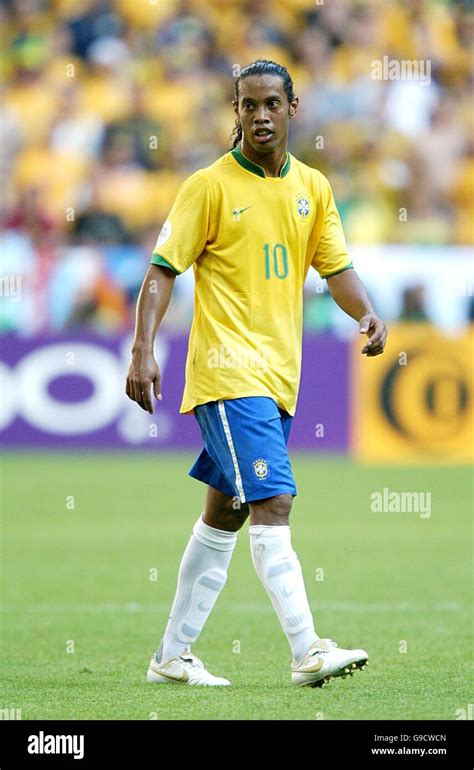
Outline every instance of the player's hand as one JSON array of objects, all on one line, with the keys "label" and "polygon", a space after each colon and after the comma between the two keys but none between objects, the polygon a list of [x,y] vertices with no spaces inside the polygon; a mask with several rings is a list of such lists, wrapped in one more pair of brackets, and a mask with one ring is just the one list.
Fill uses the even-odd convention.
[{"label": "player's hand", "polygon": [[370,313],[362,317],[359,322],[359,332],[368,336],[369,340],[361,351],[362,353],[372,357],[383,353],[385,347],[388,331],[383,321],[374,314]]},{"label": "player's hand", "polygon": [[153,388],[153,392],[156,399],[162,401],[160,370],[152,354],[148,352],[134,352],[127,376],[126,385],[126,393],[129,398],[138,403],[140,407],[151,414],[153,414],[153,407],[151,397],[151,385]]}]

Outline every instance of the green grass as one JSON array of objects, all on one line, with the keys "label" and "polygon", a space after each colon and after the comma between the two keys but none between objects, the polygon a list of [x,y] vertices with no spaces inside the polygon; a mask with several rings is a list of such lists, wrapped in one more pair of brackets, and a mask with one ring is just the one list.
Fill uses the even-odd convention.
[{"label": "green grass", "polygon": [[[10,455],[3,458],[2,666],[4,678],[0,708],[20,708],[22,719],[329,719],[457,719],[456,709],[467,709],[470,693],[470,554],[470,473],[464,468],[366,468],[345,460],[295,456],[293,464],[299,490],[291,515],[293,544],[301,561],[318,634],[334,638],[342,646],[361,646],[369,651],[370,667],[350,679],[332,681],[323,689],[292,689],[289,674],[290,651],[269,600],[252,566],[246,524],[241,531],[226,586],[193,650],[212,672],[232,679],[232,688],[198,688],[147,685],[145,678],[150,657],[160,640],[173,599],[178,565],[193,524],[202,509],[204,486],[186,476],[192,457],[162,455],[82,456],[50,455]],[[386,487],[400,491],[431,491],[432,516],[423,520],[417,513],[372,513],[369,495]],[[149,570],[157,568],[158,581],[149,581]],[[66,497],[74,496],[74,510],[67,509]],[[324,569],[324,581],[316,580],[316,569]],[[74,653],[67,653],[68,640],[74,640]],[[399,652],[404,639],[408,652]]]}]

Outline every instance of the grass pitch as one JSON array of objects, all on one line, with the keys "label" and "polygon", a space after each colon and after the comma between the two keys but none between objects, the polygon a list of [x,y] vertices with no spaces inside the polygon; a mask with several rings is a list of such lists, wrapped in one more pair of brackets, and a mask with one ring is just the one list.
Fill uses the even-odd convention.
[{"label": "grass pitch", "polygon": [[[294,455],[293,466],[299,491],[291,516],[293,544],[302,564],[307,590],[319,635],[334,638],[341,646],[366,648],[371,662],[366,670],[344,680],[332,680],[324,689],[296,689],[290,685],[290,650],[268,598],[252,566],[246,524],[240,533],[226,586],[193,650],[213,673],[230,678],[232,688],[199,688],[147,685],[146,672],[151,655],[161,639],[174,595],[178,566],[193,525],[203,506],[204,486],[186,475],[193,458],[188,455],[16,455],[3,457],[2,663],[3,691],[0,708],[20,709],[22,719],[224,719],[228,720],[457,719],[470,702],[471,620],[470,474],[467,468],[366,468],[346,460]],[[423,518],[417,513],[372,513],[371,494],[382,489],[431,492],[431,517]]]}]

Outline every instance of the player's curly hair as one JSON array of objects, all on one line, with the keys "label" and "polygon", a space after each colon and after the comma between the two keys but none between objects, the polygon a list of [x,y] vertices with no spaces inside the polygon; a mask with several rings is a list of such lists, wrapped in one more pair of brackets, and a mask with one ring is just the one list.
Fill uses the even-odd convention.
[{"label": "player's curly hair", "polygon": [[[284,66],[270,60],[257,60],[242,69],[239,76],[234,80],[234,100],[238,103],[239,95],[239,85],[241,80],[249,76],[266,74],[275,75],[282,79],[285,93],[289,103],[295,98],[293,82],[288,70]],[[237,116],[234,129],[231,136],[232,149],[238,145],[242,138],[242,130],[239,118]]]}]

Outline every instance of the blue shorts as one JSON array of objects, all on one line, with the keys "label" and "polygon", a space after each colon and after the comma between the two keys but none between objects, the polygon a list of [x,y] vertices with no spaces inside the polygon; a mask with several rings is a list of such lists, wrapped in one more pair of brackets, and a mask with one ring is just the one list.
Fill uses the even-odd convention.
[{"label": "blue shorts", "polygon": [[279,407],[271,397],[251,397],[213,401],[194,407],[194,413],[200,427],[204,443],[204,448],[188,474],[231,497],[238,497],[242,503],[265,499],[279,494],[288,493],[296,496],[297,492],[288,455],[287,444],[293,417]]}]

